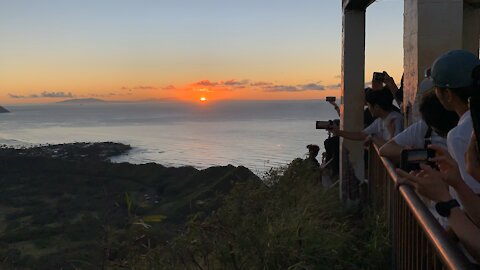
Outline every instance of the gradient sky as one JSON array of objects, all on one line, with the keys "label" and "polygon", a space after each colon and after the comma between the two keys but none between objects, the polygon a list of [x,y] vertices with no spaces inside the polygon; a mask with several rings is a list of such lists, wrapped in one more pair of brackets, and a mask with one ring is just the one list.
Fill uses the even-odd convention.
[{"label": "gradient sky", "polygon": [[[174,98],[195,101],[204,96],[211,100],[231,99],[317,99],[329,95],[339,95],[341,59],[341,35],[342,17],[340,0],[246,0],[238,1],[202,0],[99,0],[0,0],[0,104],[49,102],[70,98],[99,98],[111,100],[138,100],[156,98]],[[399,81],[403,66],[403,0],[382,0],[373,4],[367,11],[367,38],[366,81],[370,81],[372,72],[386,70]]]}]

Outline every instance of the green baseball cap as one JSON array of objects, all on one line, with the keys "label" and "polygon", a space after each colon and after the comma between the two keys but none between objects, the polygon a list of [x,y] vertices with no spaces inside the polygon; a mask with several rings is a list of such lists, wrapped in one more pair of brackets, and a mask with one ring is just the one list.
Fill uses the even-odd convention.
[{"label": "green baseball cap", "polygon": [[452,89],[465,87],[473,85],[475,81],[473,76],[473,72],[476,67],[480,66],[480,61],[478,57],[469,51],[463,50],[452,50],[438,57],[434,62],[431,68],[430,78],[435,86],[443,88],[452,88]]}]

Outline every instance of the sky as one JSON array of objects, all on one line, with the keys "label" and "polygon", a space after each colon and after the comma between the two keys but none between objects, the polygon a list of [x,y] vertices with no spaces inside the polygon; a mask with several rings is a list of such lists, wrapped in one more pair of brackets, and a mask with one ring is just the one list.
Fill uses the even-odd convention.
[{"label": "sky", "polygon": [[[108,100],[178,99],[186,101],[196,101],[203,97],[209,100],[225,100],[320,99],[330,95],[340,96],[342,13],[340,0],[237,0],[177,0],[173,1],[161,0],[0,0],[0,104],[42,103],[74,98],[96,98]],[[366,81],[370,81],[372,72],[385,70],[399,82],[403,66],[403,0],[378,0],[367,9],[366,59]]]}]

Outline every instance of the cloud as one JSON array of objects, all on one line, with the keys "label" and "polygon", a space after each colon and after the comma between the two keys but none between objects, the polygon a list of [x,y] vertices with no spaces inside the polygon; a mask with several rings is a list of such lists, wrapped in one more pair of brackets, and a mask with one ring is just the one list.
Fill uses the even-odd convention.
[{"label": "cloud", "polygon": [[283,85],[270,85],[262,87],[264,91],[269,92],[296,92],[303,91],[303,90],[295,86]]},{"label": "cloud", "polygon": [[209,80],[203,80],[193,83],[194,86],[203,87],[214,87],[218,85],[218,83],[216,82],[212,82]]},{"label": "cloud", "polygon": [[75,96],[70,92],[51,92],[45,91],[40,94],[40,97],[53,98],[72,98]]},{"label": "cloud", "polygon": [[42,93],[38,94],[33,94],[25,96],[26,95],[11,94],[10,92],[8,95],[9,97],[14,99],[33,98],[71,98],[75,97],[71,92],[67,92],[59,91],[61,92],[49,91],[43,91]]},{"label": "cloud", "polygon": [[173,85],[169,85],[161,88],[163,89],[161,90],[173,90],[178,89]]},{"label": "cloud", "polygon": [[247,80],[238,81],[234,80],[230,80],[226,81],[220,83],[223,85],[228,86],[244,86],[249,84],[249,81]]},{"label": "cloud", "polygon": [[123,86],[119,89],[122,90],[129,90],[127,91],[136,90],[154,90],[158,89],[157,87],[153,86],[141,86],[129,87]]},{"label": "cloud", "polygon": [[272,83],[264,82],[257,82],[250,84],[251,86],[258,87],[267,86],[272,85]]},{"label": "cloud", "polygon": [[311,84],[299,85],[300,89],[307,91],[308,90],[313,90],[320,91],[325,90],[326,87],[324,85],[313,83],[309,83]]},{"label": "cloud", "polygon": [[328,84],[327,89],[340,89],[341,88],[341,84],[339,82],[338,84],[329,85]]}]

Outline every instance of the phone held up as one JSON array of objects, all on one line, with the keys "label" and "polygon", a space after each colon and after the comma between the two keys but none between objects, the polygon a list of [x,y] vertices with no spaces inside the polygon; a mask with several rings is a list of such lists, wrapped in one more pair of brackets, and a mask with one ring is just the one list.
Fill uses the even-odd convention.
[{"label": "phone held up", "polygon": [[476,145],[477,143],[477,151],[480,151],[480,101],[480,97],[478,96],[471,96],[469,99],[469,107],[471,115],[473,126],[474,132],[476,136],[477,140]]},{"label": "phone held up", "polygon": [[373,75],[373,81],[382,82],[386,81],[385,80],[385,72],[374,72]]},{"label": "phone held up", "polygon": [[400,168],[407,172],[418,170],[420,170],[420,164],[425,164],[430,166],[435,167],[434,163],[429,160],[435,156],[435,151],[431,149],[406,149],[401,152],[401,157]]},{"label": "phone held up", "polygon": [[335,102],[336,101],[336,97],[334,96],[327,96],[326,98],[326,102]]},{"label": "phone held up", "polygon": [[327,120],[329,121],[316,121],[316,129],[328,129],[333,125],[333,121],[331,120]]}]

